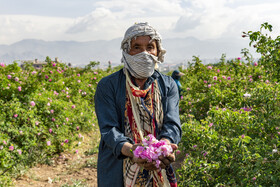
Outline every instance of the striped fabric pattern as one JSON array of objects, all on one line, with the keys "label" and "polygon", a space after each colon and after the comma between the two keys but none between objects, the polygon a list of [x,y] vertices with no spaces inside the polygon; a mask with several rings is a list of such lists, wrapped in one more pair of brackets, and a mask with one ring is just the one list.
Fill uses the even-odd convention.
[{"label": "striped fabric pattern", "polygon": [[[163,121],[163,113],[161,101],[161,95],[160,90],[158,86],[158,82],[156,80],[147,90],[142,92],[147,94],[143,97],[133,95],[132,92],[135,89],[141,90],[135,86],[130,82],[127,86],[126,108],[125,115],[126,118],[125,135],[133,139],[137,143],[141,143],[144,135],[145,136],[152,133],[155,137],[162,127]],[[162,187],[169,186],[173,187],[177,186],[176,178],[172,169],[164,170],[158,173],[155,171],[147,171],[140,168],[137,164],[133,162],[128,158],[123,161],[124,175],[124,184],[126,187],[139,186],[143,186]],[[139,121],[135,119],[135,115],[139,116],[138,117]],[[133,106],[136,112],[137,110],[136,114],[132,110]],[[148,172],[148,175],[144,175],[143,172]],[[137,125],[141,126],[139,129]],[[134,102],[136,105],[131,104]],[[141,129],[141,132],[138,130]],[[133,101],[130,100],[133,99]],[[153,180],[150,179],[153,178]]]},{"label": "striped fabric pattern", "polygon": [[124,67],[129,71],[132,76],[136,78],[143,79],[150,77],[154,72],[156,62],[157,63],[159,63],[158,59],[159,58],[155,56],[146,52],[139,53],[135,55],[130,55],[127,53],[123,51],[122,54],[123,55],[122,62],[124,63]]}]

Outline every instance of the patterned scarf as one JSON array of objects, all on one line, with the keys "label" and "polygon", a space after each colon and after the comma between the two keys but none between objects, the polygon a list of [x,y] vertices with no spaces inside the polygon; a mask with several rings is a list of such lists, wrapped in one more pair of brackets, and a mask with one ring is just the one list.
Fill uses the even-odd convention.
[{"label": "patterned scarf", "polygon": [[[132,83],[126,69],[125,70],[126,78],[126,103],[125,107],[126,109],[125,114],[126,122],[125,131],[125,135],[133,139],[135,143],[141,143],[144,137],[149,134],[153,134],[156,138],[162,127],[163,121],[163,113],[161,101],[161,96],[157,81],[155,81],[145,90],[141,90]],[[160,172],[152,171],[147,171],[131,161],[132,160],[128,158],[123,161],[124,167],[124,183],[125,187],[140,186],[157,187],[173,186],[177,186],[176,179],[172,167],[169,167],[165,170],[161,170]]]}]

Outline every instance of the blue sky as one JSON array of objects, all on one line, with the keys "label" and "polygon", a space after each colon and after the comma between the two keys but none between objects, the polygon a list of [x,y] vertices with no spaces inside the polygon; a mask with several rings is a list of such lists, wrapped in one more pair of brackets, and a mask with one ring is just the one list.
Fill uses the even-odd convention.
[{"label": "blue sky", "polygon": [[276,0],[173,0],[77,0],[0,0],[0,44],[10,44],[25,39],[40,39],[48,41],[63,40],[83,41],[104,40],[109,40],[123,36],[125,30],[135,22],[148,22],[158,30],[164,38],[171,38],[194,37],[203,40],[212,40],[233,39],[240,38],[242,31],[255,30],[259,29],[261,24],[266,21],[273,25],[274,31],[274,35],[279,35],[280,29],[280,1]]}]

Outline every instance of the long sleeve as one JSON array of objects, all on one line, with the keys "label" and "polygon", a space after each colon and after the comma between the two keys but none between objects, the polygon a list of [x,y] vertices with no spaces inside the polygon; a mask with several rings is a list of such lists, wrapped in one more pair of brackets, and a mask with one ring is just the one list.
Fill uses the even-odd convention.
[{"label": "long sleeve", "polygon": [[119,159],[125,158],[125,156],[121,154],[122,145],[126,142],[132,142],[132,140],[125,136],[123,132],[123,124],[121,116],[123,115],[121,111],[121,106],[119,106],[118,101],[122,98],[118,98],[116,90],[116,85],[112,85],[116,82],[111,81],[111,80],[106,78],[101,80],[98,84],[94,99],[95,101],[95,109],[98,120],[101,136],[101,142],[100,147],[102,150],[105,146],[110,149],[115,157]]},{"label": "long sleeve", "polygon": [[161,131],[159,135],[159,139],[163,138],[167,138],[168,139],[173,143],[177,144],[180,142],[182,134],[181,125],[179,115],[179,96],[177,86],[174,80],[170,78],[171,79],[167,79],[168,81],[169,86],[167,88],[167,94],[164,98],[163,101],[163,105],[165,105],[165,113],[162,130]]}]

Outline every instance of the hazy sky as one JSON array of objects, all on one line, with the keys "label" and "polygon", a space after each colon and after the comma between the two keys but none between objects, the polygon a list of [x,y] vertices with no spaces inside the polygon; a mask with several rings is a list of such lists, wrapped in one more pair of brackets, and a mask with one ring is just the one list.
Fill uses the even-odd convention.
[{"label": "hazy sky", "polygon": [[127,28],[136,22],[148,22],[158,30],[164,38],[187,37],[191,36],[202,40],[206,39],[237,38],[241,37],[242,31],[257,30],[263,22],[268,22],[273,25],[274,34],[279,36],[280,30],[280,0],[152,0],[50,0],[0,0],[0,44],[10,44],[25,39],[40,39],[48,41],[61,40],[86,41],[101,40],[110,40],[118,37],[122,37]]}]

